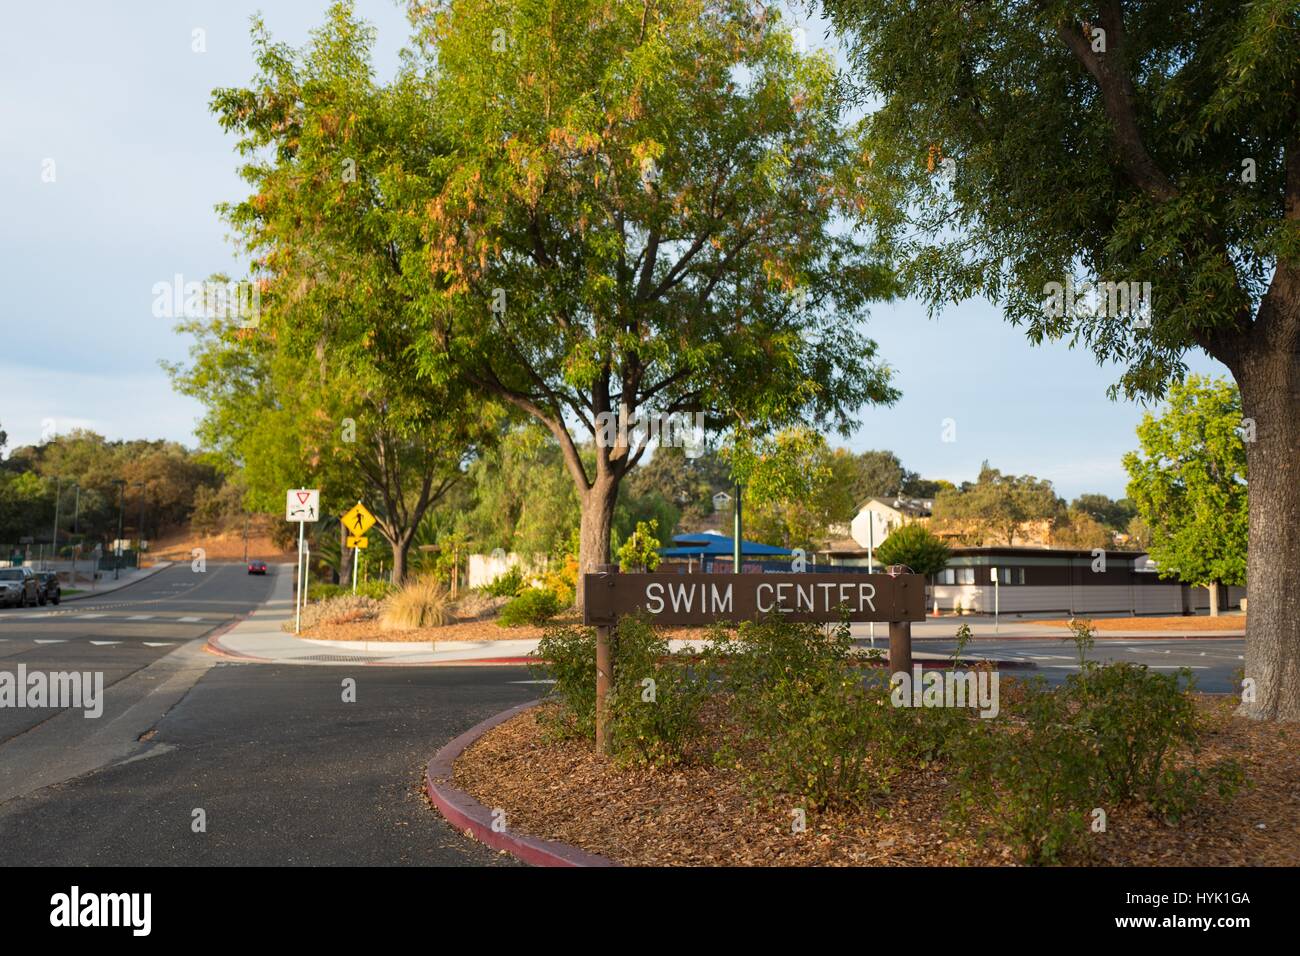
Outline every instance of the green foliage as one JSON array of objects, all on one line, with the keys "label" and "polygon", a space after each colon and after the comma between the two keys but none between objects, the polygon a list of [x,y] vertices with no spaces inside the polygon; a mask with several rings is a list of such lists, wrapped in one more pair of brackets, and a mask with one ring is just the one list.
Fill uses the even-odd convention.
[{"label": "green foliage", "polygon": [[671,653],[667,639],[656,635],[649,621],[634,615],[620,619],[614,637],[616,650],[613,686],[609,701],[612,746],[615,754],[628,763],[659,767],[680,763],[701,732],[700,713],[711,692],[710,677],[707,666],[695,663],[691,651]]},{"label": "green foliage", "polygon": [[931,576],[945,567],[951,555],[950,548],[923,525],[914,523],[904,525],[891,531],[875,550],[875,560],[884,566],[905,565],[918,575]]},{"label": "green foliage", "polygon": [[781,546],[810,549],[825,538],[830,523],[851,520],[854,504],[850,489],[853,467],[852,456],[830,449],[823,435],[808,428],[784,429],[773,436],[758,438],[740,437],[724,452],[735,476],[742,486],[746,538]]},{"label": "green foliage", "polygon": [[[340,585],[318,582],[311,582],[308,589],[308,602],[322,601],[354,593],[351,585]],[[382,601],[396,590],[388,581],[380,580],[372,580],[365,582],[357,582],[355,594],[377,601]]]},{"label": "green foliage", "polygon": [[1113,541],[1111,531],[1090,514],[1072,506],[1069,510],[1058,515],[1051,529],[1051,541],[1054,547],[1087,550],[1111,548]]},{"label": "green foliage", "polygon": [[857,659],[847,625],[827,633],[815,625],[800,625],[780,620],[740,625],[733,640],[720,635],[712,652],[727,657],[723,680],[737,734],[717,755],[719,764],[736,767],[754,791],[767,796],[789,793],[805,798],[810,808],[860,805],[873,796],[885,793],[902,768],[891,751],[896,739],[881,731],[892,711],[880,680],[869,688],[852,664]]},{"label": "green foliage", "polygon": [[493,597],[513,597],[521,593],[526,586],[521,568],[518,564],[509,566],[505,572],[492,581],[479,588],[486,594]]},{"label": "green foliage", "polygon": [[656,520],[648,522],[639,522],[634,533],[622,546],[617,553],[620,570],[624,572],[641,571],[653,572],[660,564],[661,558],[657,550],[661,545],[656,535],[658,524]]},{"label": "green foliage", "polygon": [[[847,39],[852,73],[863,96],[880,104],[864,122],[861,210],[896,249],[910,288],[935,309],[966,298],[986,297],[1035,342],[1064,339],[1124,368],[1119,385],[1128,395],[1156,394],[1185,371],[1185,350],[1201,347],[1233,366],[1235,350],[1257,336],[1250,317],[1270,287],[1286,296],[1277,260],[1300,261],[1300,227],[1285,215],[1288,152],[1294,149],[1295,117],[1287,95],[1300,75],[1300,26],[1290,0],[1270,0],[1245,7],[1233,0],[1211,0],[1191,18],[1175,0],[1138,0],[1099,9],[1017,0],[956,11],[945,3],[895,3],[890,0],[823,0],[825,13]],[[1081,275],[1089,280],[1152,283],[1152,322],[1139,324],[1132,313],[1079,311],[1055,316],[1043,308],[1047,285]],[[1093,28],[1104,29],[1109,49],[1094,51]]]},{"label": "green foliage", "polygon": [[498,620],[500,626],[510,628],[526,625],[542,625],[561,611],[561,602],[555,592],[544,588],[526,587],[514,598],[502,607]]},{"label": "green foliage", "polygon": [[[423,263],[407,273],[425,280],[417,300],[431,347],[415,348],[421,374],[437,378],[455,367],[547,426],[560,442],[566,468],[588,516],[613,503],[622,479],[644,454],[646,442],[601,441],[604,414],[702,412],[714,430],[746,424],[759,432],[798,424],[847,429],[863,403],[893,401],[897,394],[861,326],[868,304],[893,293],[892,273],[868,239],[839,227],[861,161],[851,135],[842,84],[830,56],[797,51],[781,15],[734,0],[696,0],[648,7],[589,0],[456,0],[413,10],[428,70],[412,70],[411,82],[434,100],[421,112],[429,127],[408,148],[426,146],[423,200],[394,207],[413,210],[411,226],[429,241]],[[587,538],[584,569],[608,554],[607,544]],[[498,27],[508,39],[499,53],[484,48]]]},{"label": "green foliage", "polygon": [[976,822],[977,830],[1011,844],[1024,862],[1038,864],[1058,862],[1085,844],[1087,815],[1097,804],[1098,765],[1095,751],[1081,740],[1080,735],[1069,723],[1068,703],[1039,679],[1025,687],[1018,713],[1022,723],[1012,729],[997,721],[975,720],[956,744],[952,763],[953,793],[949,811],[953,820],[966,826]]},{"label": "green foliage", "polygon": [[251,30],[258,73],[248,87],[215,89],[211,108],[248,160],[239,170],[251,189],[245,200],[220,207],[243,251],[254,261],[260,298],[255,328],[224,319],[190,321],[180,328],[196,337],[190,367],[168,366],[176,388],[207,406],[199,436],[229,463],[244,466],[251,497],[268,508],[285,487],[319,486],[325,513],[339,514],[363,495],[379,522],[376,531],[393,545],[393,576],[401,581],[412,534],[429,508],[441,501],[461,478],[463,468],[492,437],[501,414],[489,400],[468,400],[465,382],[454,375],[413,375],[410,355],[429,346],[419,322],[426,242],[409,213],[429,197],[428,166],[439,150],[426,118],[436,112],[416,83],[376,84],[370,61],[374,31],[355,17],[350,4],[336,3],[301,51],[273,42],[260,19]]},{"label": "green foliage", "polygon": [[960,531],[977,545],[982,545],[986,538],[1002,539],[1008,545],[1014,545],[1016,536],[1027,522],[1055,518],[1061,506],[1050,482],[1027,475],[1022,476],[1004,475],[984,462],[976,483],[964,483],[960,488],[943,490],[935,498],[933,518],[936,527]]},{"label": "green foliage", "polygon": [[1106,796],[1117,803],[1154,794],[1168,759],[1177,746],[1194,744],[1197,739],[1196,709],[1182,682],[1191,683],[1191,670],[1166,675],[1149,671],[1145,666],[1122,661],[1102,667],[1090,661],[1079,674],[1070,675],[1065,693],[1076,709],[1071,719],[1074,726],[1088,733],[1096,744],[1100,763],[1098,776]]},{"label": "green foliage", "polygon": [[1126,497],[1114,501],[1104,494],[1081,494],[1070,505],[1070,513],[1081,513],[1087,515],[1107,529],[1119,532],[1125,531],[1136,512],[1136,508],[1132,500]]},{"label": "green foliage", "polygon": [[557,697],[558,707],[543,709],[540,713],[548,732],[555,737],[594,740],[596,707],[596,640],[593,628],[553,627],[546,630],[532,656],[536,661],[529,666],[536,676],[555,680],[550,696]]},{"label": "green foliage", "polygon": [[1129,476],[1128,493],[1151,534],[1149,551],[1159,568],[1160,577],[1175,577],[1192,584],[1244,584],[1247,558],[1248,517],[1245,446],[1242,439],[1242,409],[1237,389],[1227,381],[1193,375],[1169,388],[1168,405],[1159,418],[1146,413],[1137,430],[1142,452],[1125,454],[1123,462]]}]

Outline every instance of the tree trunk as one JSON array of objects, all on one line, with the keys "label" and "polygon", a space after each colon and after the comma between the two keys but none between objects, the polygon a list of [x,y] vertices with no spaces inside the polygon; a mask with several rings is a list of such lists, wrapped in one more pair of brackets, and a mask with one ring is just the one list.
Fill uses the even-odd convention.
[{"label": "tree trunk", "polygon": [[598,566],[610,562],[610,539],[612,520],[619,482],[610,475],[598,475],[596,480],[582,497],[582,512],[580,526],[580,547],[576,602],[579,612],[584,607],[584,575],[595,571]]},{"label": "tree trunk", "polygon": [[1210,617],[1219,617],[1219,586],[1217,581],[1207,585],[1209,600],[1209,610],[1208,612]]},{"label": "tree trunk", "polygon": [[[1246,441],[1249,513],[1247,583],[1249,602],[1246,637],[1245,677],[1255,682],[1255,701],[1244,700],[1239,712],[1257,719],[1300,721],[1300,592],[1293,579],[1300,562],[1300,342],[1300,317],[1270,325],[1268,334],[1251,336],[1249,350],[1234,367],[1241,394],[1244,417],[1254,421],[1255,441]],[[1288,302],[1289,308],[1300,311],[1300,304]]]},{"label": "tree trunk", "polygon": [[413,532],[409,531],[398,536],[396,540],[390,542],[393,558],[393,564],[391,582],[399,588],[405,581],[408,552],[413,538]]}]

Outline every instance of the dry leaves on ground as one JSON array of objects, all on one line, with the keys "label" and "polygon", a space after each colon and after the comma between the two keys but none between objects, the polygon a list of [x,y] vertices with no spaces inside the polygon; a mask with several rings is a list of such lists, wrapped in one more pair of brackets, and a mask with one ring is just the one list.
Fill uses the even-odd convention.
[{"label": "dry leaves on ground", "polygon": [[[698,760],[691,766],[670,770],[623,769],[595,755],[587,742],[547,742],[533,709],[487,733],[456,762],[455,783],[488,807],[504,809],[509,829],[567,843],[630,865],[881,865],[1007,865],[1015,862],[1011,851],[988,840],[949,834],[943,823],[947,782],[936,769],[915,773],[894,790],[888,802],[862,812],[807,814],[807,831],[793,833],[795,798],[769,807],[749,799],[736,773]],[[1252,784],[1225,805],[1210,798],[1199,812],[1175,826],[1154,821],[1138,809],[1117,808],[1109,814],[1107,833],[1094,834],[1090,857],[1077,862],[1099,865],[1294,865],[1300,862],[1300,727],[1260,723],[1232,716],[1233,700],[1206,697],[1198,701],[1212,727],[1204,737],[1206,761],[1232,756],[1241,761]]]}]

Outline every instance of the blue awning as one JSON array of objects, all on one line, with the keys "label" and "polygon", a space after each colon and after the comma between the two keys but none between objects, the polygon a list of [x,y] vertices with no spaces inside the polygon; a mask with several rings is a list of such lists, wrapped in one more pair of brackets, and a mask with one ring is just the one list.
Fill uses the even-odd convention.
[{"label": "blue awning", "polygon": [[[733,541],[732,537],[709,532],[694,534],[680,534],[673,537],[674,547],[658,548],[658,554],[663,557],[729,556],[734,554]],[[789,556],[793,554],[792,550],[741,539],[741,556]]]}]

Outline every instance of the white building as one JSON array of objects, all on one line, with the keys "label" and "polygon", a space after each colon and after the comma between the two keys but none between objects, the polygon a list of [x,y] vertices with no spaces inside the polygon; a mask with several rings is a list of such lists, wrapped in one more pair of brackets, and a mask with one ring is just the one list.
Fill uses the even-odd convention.
[{"label": "white building", "polygon": [[934,500],[899,497],[890,498],[872,497],[862,503],[850,525],[850,535],[862,548],[871,549],[878,547],[890,533],[897,528],[931,516]]}]

